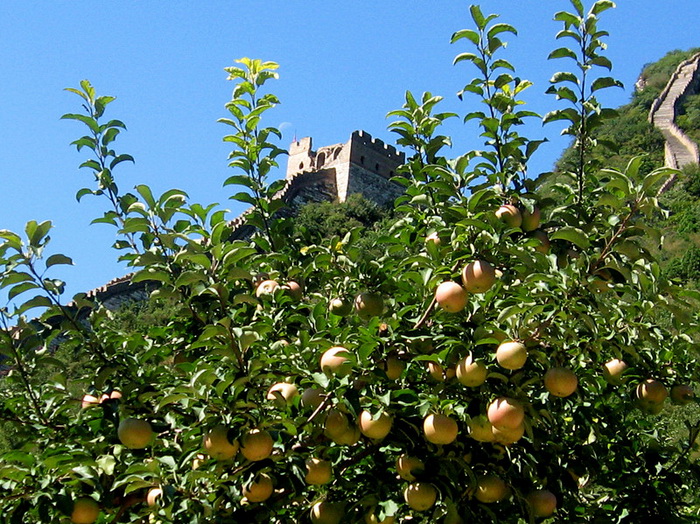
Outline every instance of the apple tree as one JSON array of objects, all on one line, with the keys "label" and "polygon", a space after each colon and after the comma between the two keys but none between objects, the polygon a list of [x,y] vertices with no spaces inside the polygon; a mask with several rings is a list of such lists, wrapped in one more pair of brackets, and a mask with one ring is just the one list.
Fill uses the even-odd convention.
[{"label": "apple tree", "polygon": [[[662,167],[646,173],[637,157],[622,171],[608,169],[590,159],[596,128],[612,113],[596,99],[600,91],[620,84],[610,76],[598,16],[614,3],[598,0],[586,11],[580,0],[571,0],[571,10],[555,13],[563,27],[550,58],[567,60],[574,70],[554,74],[549,89],[557,105],[543,122],[563,122],[578,159],[542,196],[526,168],[541,142],[521,135],[523,122],[541,117],[525,109],[521,94],[531,86],[499,52],[516,29],[471,6],[472,28],[455,32],[456,67],[476,72],[458,95],[480,103],[463,116],[439,111],[441,96],[407,94],[403,108],[390,113],[398,144],[410,153],[396,180],[405,189],[388,224],[373,235],[356,226],[343,235],[320,239],[282,214],[284,181],[269,181],[283,152],[278,130],[263,124],[278,100],[267,88],[277,76],[275,63],[244,59],[226,70],[235,86],[223,122],[229,130],[232,198],[251,205],[240,221],[248,235],[241,239],[219,205],[189,204],[186,192],[174,189],[157,196],[145,184],[121,193],[114,171],[131,157],[113,149],[124,123],[104,116],[113,97],[99,96],[87,80],[71,91],[82,98],[83,112],[64,115],[85,125],[88,132],[74,142],[96,184],[77,193],[106,199],[108,210],[96,221],[117,227],[116,248],[133,269],[132,282],[148,282],[151,306],[168,308],[149,325],[135,330],[115,320],[115,313],[81,294],[66,303],[61,280],[50,277],[53,265],[72,263],[68,256],[48,253],[50,223],[28,222],[23,235],[0,230],[0,288],[7,290],[8,306],[0,310],[0,351],[5,358],[0,417],[10,436],[0,464],[0,505],[6,522],[314,522],[686,522],[699,518],[697,494],[700,471],[693,458],[700,425],[683,411],[694,399],[698,293],[678,288],[661,274],[651,245],[662,241],[647,219],[661,213],[656,192],[671,171]],[[485,148],[448,158],[443,122],[459,116],[478,125]],[[685,431],[669,432],[666,413],[673,408],[686,420]]]}]

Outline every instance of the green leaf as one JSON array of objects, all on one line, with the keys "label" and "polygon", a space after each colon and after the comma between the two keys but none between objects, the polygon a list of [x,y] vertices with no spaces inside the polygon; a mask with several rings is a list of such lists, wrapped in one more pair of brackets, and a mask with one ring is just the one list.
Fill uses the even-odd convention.
[{"label": "green leaf", "polygon": [[98,194],[92,190],[88,188],[81,188],[76,194],[76,199],[79,203],[83,196],[90,194]]},{"label": "green leaf", "polygon": [[594,15],[598,15],[608,9],[616,7],[615,3],[609,0],[599,0],[591,7],[590,13]]},{"label": "green leaf", "polygon": [[136,273],[131,277],[131,281],[135,283],[143,281],[157,281],[165,283],[172,283],[172,278],[171,274],[166,271],[153,268],[146,268]]},{"label": "green leaf", "polygon": [[38,308],[46,308],[51,307],[52,303],[51,303],[50,299],[44,296],[37,296],[20,305],[20,307],[16,309],[16,314],[20,315],[31,309]]},{"label": "green leaf", "polygon": [[242,175],[234,175],[229,177],[225,180],[223,184],[224,186],[233,185],[241,185],[250,189],[254,189],[259,187],[256,181],[252,178],[248,176]]},{"label": "green leaf", "polygon": [[48,268],[54,265],[62,264],[69,265],[73,265],[73,262],[71,258],[61,254],[54,254],[49,257],[46,261],[46,267]]},{"label": "green leaf", "polygon": [[466,38],[471,41],[474,45],[478,45],[480,40],[479,34],[475,31],[466,29],[455,32],[451,38],[451,43],[454,43],[461,39]]},{"label": "green leaf", "polygon": [[0,229],[0,238],[5,239],[7,245],[18,251],[21,251],[23,244],[20,236],[13,232],[5,229]]},{"label": "green leaf", "polygon": [[618,87],[623,88],[624,86],[621,82],[611,77],[602,77],[596,79],[591,86],[591,92],[594,92],[598,90],[610,87]]},{"label": "green leaf", "polygon": [[470,8],[470,12],[472,19],[478,28],[482,31],[485,27],[487,22],[479,6],[477,5],[471,5]]},{"label": "green leaf", "polygon": [[550,239],[555,240],[565,240],[570,242],[581,249],[586,249],[590,246],[590,242],[585,232],[578,228],[571,226],[564,226],[550,235]]},{"label": "green leaf", "polygon": [[556,72],[550,80],[550,83],[570,82],[576,85],[579,85],[579,81],[578,77],[574,74],[569,72]]},{"label": "green leaf", "polygon": [[487,37],[490,39],[499,34],[504,32],[508,32],[517,35],[517,30],[512,26],[508,24],[503,23],[494,24],[487,32]]},{"label": "green leaf", "polygon": [[565,57],[571,58],[577,61],[577,55],[571,50],[567,48],[564,47],[553,50],[548,56],[548,59],[564,58]]},{"label": "green leaf", "polygon": [[117,165],[122,162],[127,161],[134,163],[134,159],[131,155],[127,154],[120,154],[113,159],[110,164],[110,169],[112,169]]},{"label": "green leaf", "polygon": [[175,282],[175,287],[186,286],[196,283],[203,282],[207,282],[207,276],[202,272],[190,271],[186,271],[181,274]]},{"label": "green leaf", "polygon": [[249,204],[255,206],[257,205],[257,202],[255,198],[249,194],[244,192],[240,192],[228,198]]},{"label": "green leaf", "polygon": [[17,296],[27,291],[39,288],[39,285],[32,281],[26,281],[16,285],[10,289],[7,296],[8,300],[11,300]]},{"label": "green leaf", "polygon": [[679,171],[668,168],[660,168],[654,170],[647,175],[644,179],[642,183],[642,192],[646,193],[662,179],[667,178],[667,179],[672,176],[680,174]]},{"label": "green leaf", "polygon": [[555,110],[548,113],[543,117],[543,124],[555,121],[562,120],[567,120],[575,124],[580,121],[580,116],[578,112],[573,108],[568,108],[561,110]]},{"label": "green leaf", "polygon": [[148,186],[144,184],[141,184],[134,187],[151,209],[156,208],[156,202],[154,198],[151,190]]},{"label": "green leaf", "polygon": [[26,223],[25,229],[30,245],[36,247],[40,245],[45,240],[48,233],[53,226],[50,221],[45,221],[41,223],[32,220]]},{"label": "green leaf", "polygon": [[457,55],[453,61],[453,65],[455,65],[461,62],[466,60],[474,62],[475,60],[479,59],[476,54],[467,52],[463,53],[461,53]]},{"label": "green leaf", "polygon": [[602,56],[598,56],[590,60],[590,64],[606,68],[606,69],[611,70],[612,68],[612,62],[607,58]]},{"label": "green leaf", "polygon": [[98,124],[96,120],[88,116],[80,114],[69,114],[71,113],[62,115],[61,119],[69,119],[76,120],[82,122],[90,128],[95,134],[99,134],[99,128]]},{"label": "green leaf", "polygon": [[22,282],[33,281],[34,277],[26,272],[12,271],[0,277],[0,289],[15,284]]}]

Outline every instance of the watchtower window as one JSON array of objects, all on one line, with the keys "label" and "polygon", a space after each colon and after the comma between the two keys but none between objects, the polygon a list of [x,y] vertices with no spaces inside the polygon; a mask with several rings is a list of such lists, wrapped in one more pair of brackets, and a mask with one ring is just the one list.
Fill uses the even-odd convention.
[{"label": "watchtower window", "polygon": [[325,155],[324,153],[320,153],[317,157],[317,161],[316,164],[318,168],[319,168],[323,166],[325,162]]},{"label": "watchtower window", "polygon": [[377,162],[375,165],[375,171],[379,172],[379,165]]},{"label": "watchtower window", "polygon": [[363,156],[361,156],[360,159],[361,164],[364,165],[365,157]]}]

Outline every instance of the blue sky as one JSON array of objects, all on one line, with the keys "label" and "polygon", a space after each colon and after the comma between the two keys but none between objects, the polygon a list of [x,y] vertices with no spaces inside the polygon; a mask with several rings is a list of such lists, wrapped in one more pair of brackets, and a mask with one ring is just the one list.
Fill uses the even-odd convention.
[{"label": "blue sky", "polygon": [[[362,129],[393,144],[385,113],[400,107],[406,90],[444,95],[443,109],[463,114],[474,107],[475,100],[459,101],[455,95],[475,74],[466,64],[451,66],[455,54],[467,50],[466,44],[449,45],[451,33],[470,26],[468,3],[456,0],[306,1],[249,1],[167,2],[145,1],[97,2],[4,0],[0,5],[0,163],[0,228],[21,231],[28,220],[54,220],[50,252],[61,252],[74,258],[75,265],[51,273],[68,281],[67,295],[94,288],[128,272],[110,248],[115,232],[109,225],[88,225],[107,208],[103,200],[87,197],[77,204],[75,191],[92,183],[89,174],[76,168],[85,157],[68,144],[84,132],[77,123],[59,120],[63,113],[79,111],[79,98],[62,90],[89,78],[99,93],[117,96],[106,116],[123,120],[129,129],[115,143],[117,151],[134,155],[135,166],[124,164],[114,173],[123,192],[145,182],[158,193],[174,187],[187,191],[193,202],[218,202],[235,216],[243,209],[228,199],[234,188],[222,188],[223,179],[234,173],[227,167],[228,146],[220,140],[228,130],[215,120],[224,116],[232,87],[222,69],[243,55],[280,62],[280,79],[271,86],[283,103],[272,111],[269,123],[284,128],[283,148],[296,136],[313,136],[315,147],[346,141],[353,130]],[[613,73],[627,88],[604,96],[604,102],[613,107],[628,101],[641,66],[673,50],[699,46],[697,0],[620,0],[617,9],[603,13],[601,28],[610,31],[607,54],[614,63]],[[544,95],[551,74],[570,65],[563,61],[546,61],[546,56],[557,44],[554,37],[561,23],[551,21],[555,11],[570,8],[567,0],[488,0],[481,3],[484,13],[501,13],[500,20],[516,26],[520,35],[509,38],[505,56],[517,67],[518,75],[536,82],[525,96],[531,110],[543,113],[555,107],[552,97]],[[531,138],[550,138],[530,168],[532,176],[549,169],[567,143],[558,137],[559,128],[535,123],[528,128]],[[455,137],[454,155],[479,146],[478,132],[455,119],[447,131]]]}]

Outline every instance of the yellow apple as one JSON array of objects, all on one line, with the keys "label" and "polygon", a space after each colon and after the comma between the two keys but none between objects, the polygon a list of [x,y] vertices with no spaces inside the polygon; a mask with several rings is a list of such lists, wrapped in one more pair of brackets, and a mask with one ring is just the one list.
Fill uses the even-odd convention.
[{"label": "yellow apple", "polygon": [[271,455],[274,446],[274,442],[268,431],[257,429],[250,429],[241,439],[240,451],[245,458],[251,461],[258,461],[266,459]]},{"label": "yellow apple", "polygon": [[391,429],[393,421],[392,417],[385,412],[383,412],[375,419],[370,411],[363,410],[358,417],[358,426],[362,434],[369,438],[378,440],[386,437]]},{"label": "yellow apple", "polygon": [[347,375],[352,371],[353,363],[350,358],[351,354],[346,348],[338,346],[330,348],[324,352],[320,360],[321,370],[327,374],[334,374],[341,377]]},{"label": "yellow apple", "polygon": [[511,204],[505,204],[500,207],[496,212],[496,216],[508,226],[512,228],[519,228],[522,224],[522,215],[519,209],[515,206]]},{"label": "yellow apple", "polygon": [[300,401],[303,407],[309,409],[315,409],[323,402],[324,398],[324,393],[319,389],[315,387],[308,387],[302,392]]},{"label": "yellow apple", "polygon": [[118,427],[118,437],[122,444],[128,448],[133,449],[142,449],[148,446],[153,439],[154,435],[150,423],[146,421],[134,418],[122,419]]},{"label": "yellow apple", "polygon": [[535,250],[543,254],[548,254],[551,247],[551,243],[547,234],[544,231],[538,230],[531,233],[532,237],[538,240],[539,244],[534,247]]},{"label": "yellow apple", "polygon": [[463,268],[462,275],[462,283],[467,292],[472,293],[483,293],[489,290],[496,281],[496,273],[494,267],[486,261],[478,260],[469,263]]},{"label": "yellow apple", "polygon": [[477,488],[475,494],[476,499],[484,503],[493,503],[504,499],[508,494],[508,488],[505,482],[499,477],[493,474],[477,476]]},{"label": "yellow apple", "polygon": [[150,507],[156,506],[158,498],[162,497],[163,492],[161,488],[157,487],[152,487],[148,492],[146,498],[147,505]]},{"label": "yellow apple", "polygon": [[99,516],[100,512],[100,508],[97,502],[93,499],[89,497],[80,497],[74,501],[71,516],[71,522],[74,524],[91,524],[95,522]]},{"label": "yellow apple", "polygon": [[403,479],[412,482],[416,480],[416,475],[420,475],[424,472],[425,468],[423,461],[416,457],[410,456],[404,453],[397,458],[396,464],[397,474]]},{"label": "yellow apple", "polygon": [[524,436],[525,430],[524,422],[514,428],[502,427],[500,428],[496,427],[492,427],[492,433],[494,437],[494,441],[501,444],[508,445],[512,444],[520,440]]},{"label": "yellow apple", "polygon": [[578,378],[570,369],[561,367],[554,367],[556,368],[551,368],[544,374],[544,383],[545,387],[550,394],[559,397],[567,397],[573,394],[576,390],[578,386]]},{"label": "yellow apple", "polygon": [[294,281],[288,281],[283,287],[285,288],[292,299],[296,301],[300,301],[303,296],[303,292],[302,288],[300,284]]},{"label": "yellow apple", "polygon": [[429,375],[432,379],[438,382],[443,382],[445,379],[445,371],[443,367],[439,364],[434,362],[427,362],[426,365]]},{"label": "yellow apple", "polygon": [[359,294],[355,299],[355,309],[357,313],[361,318],[366,320],[372,317],[379,316],[383,313],[383,300],[381,295],[377,293],[364,292]]},{"label": "yellow apple", "polygon": [[427,244],[431,244],[431,242],[434,246],[439,247],[442,243],[440,238],[437,232],[432,232],[426,237],[425,242]]},{"label": "yellow apple", "polygon": [[685,405],[693,401],[695,397],[695,393],[692,387],[688,385],[674,385],[671,389],[670,395],[673,403],[681,405]]},{"label": "yellow apple", "polygon": [[306,472],[305,479],[306,483],[312,485],[323,485],[329,483],[332,479],[332,465],[330,461],[320,459],[313,457],[306,460],[307,474]]},{"label": "yellow apple", "polygon": [[469,436],[479,442],[491,442],[495,441],[496,437],[493,432],[493,427],[486,416],[482,415],[470,418],[468,424]]},{"label": "yellow apple", "polygon": [[603,376],[606,381],[614,385],[621,385],[624,381],[624,372],[628,369],[628,365],[623,361],[619,359],[613,359],[603,365]]},{"label": "yellow apple", "polygon": [[345,316],[349,315],[352,311],[353,307],[352,303],[341,298],[335,298],[330,301],[329,306],[329,312],[334,315],[339,316]]},{"label": "yellow apple", "polygon": [[290,405],[295,397],[299,394],[298,389],[294,383],[281,382],[273,385],[269,388],[266,396],[267,400],[271,400],[282,405]]},{"label": "yellow apple", "polygon": [[514,341],[509,341],[499,345],[496,352],[496,358],[499,365],[505,369],[514,370],[520,369],[524,366],[528,356],[528,353],[525,345],[520,342]]},{"label": "yellow apple", "polygon": [[473,356],[470,354],[459,361],[456,367],[456,376],[458,381],[462,384],[468,387],[477,387],[483,384],[486,379],[488,371],[484,363],[480,361],[473,360]]},{"label": "yellow apple", "polygon": [[487,412],[487,416],[490,423],[496,428],[515,429],[523,423],[524,419],[524,409],[521,403],[511,398],[505,397],[497,397],[489,406]]},{"label": "yellow apple", "polygon": [[555,512],[557,505],[557,497],[550,491],[542,489],[530,492],[527,496],[526,499],[534,517],[538,518],[549,517]]},{"label": "yellow apple", "polygon": [[230,442],[228,438],[228,427],[221,425],[217,425],[208,432],[204,437],[203,442],[203,446],[205,450],[210,456],[216,460],[229,460],[235,456],[239,449],[239,445],[238,441]]},{"label": "yellow apple", "polygon": [[668,396],[668,392],[664,384],[657,380],[653,379],[648,379],[637,386],[636,395],[643,407],[652,407],[655,405],[661,405]]},{"label": "yellow apple", "polygon": [[243,496],[250,502],[262,502],[268,499],[272,495],[274,487],[272,479],[269,475],[262,473],[257,475],[252,481],[244,485],[242,491]]},{"label": "yellow apple", "polygon": [[379,519],[376,508],[374,508],[367,512],[364,516],[364,520],[365,524],[394,524],[395,520],[395,516],[385,516],[384,519],[380,520]]},{"label": "yellow apple", "polygon": [[467,292],[462,286],[455,282],[451,281],[447,281],[441,283],[437,288],[435,294],[435,298],[438,305],[447,312],[454,313],[462,311],[466,306],[468,302],[468,296]]},{"label": "yellow apple", "polygon": [[260,298],[260,297],[274,294],[275,290],[279,287],[279,283],[274,280],[264,280],[257,285],[256,290],[256,297]]},{"label": "yellow apple", "polygon": [[458,430],[457,422],[453,419],[443,414],[429,414],[424,420],[423,428],[426,439],[431,443],[444,445],[452,443],[457,438]]},{"label": "yellow apple", "polygon": [[522,230],[526,232],[530,232],[535,230],[539,228],[541,221],[541,213],[539,208],[534,207],[532,213],[525,209],[521,213],[522,217],[522,221],[521,226]]},{"label": "yellow apple", "polygon": [[345,512],[343,503],[324,501],[317,501],[311,508],[310,513],[310,517],[312,524],[339,524],[343,517]]},{"label": "yellow apple", "polygon": [[85,394],[82,399],[81,404],[82,409],[86,409],[86,408],[100,404],[100,402],[98,398],[94,396],[89,394]]},{"label": "yellow apple", "polygon": [[395,355],[390,355],[385,362],[385,372],[388,378],[392,380],[398,380],[401,376],[406,366],[404,362]]},{"label": "yellow apple", "polygon": [[435,504],[437,497],[437,489],[432,484],[423,482],[416,482],[407,486],[404,490],[404,498],[409,507],[417,511],[424,511],[430,508]]}]

